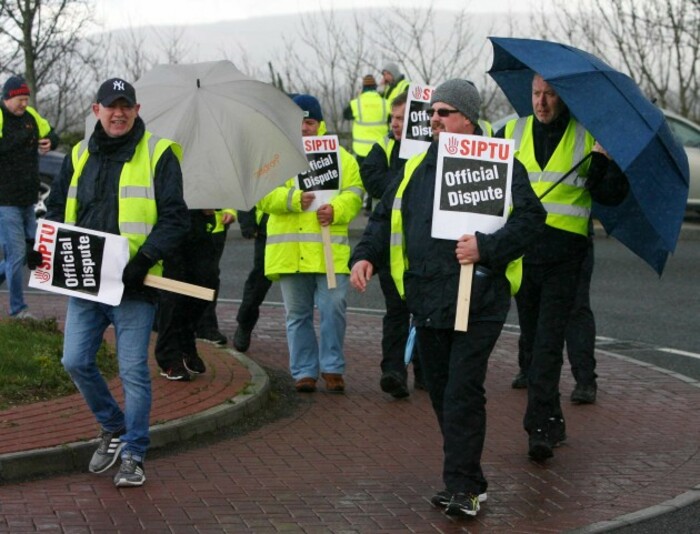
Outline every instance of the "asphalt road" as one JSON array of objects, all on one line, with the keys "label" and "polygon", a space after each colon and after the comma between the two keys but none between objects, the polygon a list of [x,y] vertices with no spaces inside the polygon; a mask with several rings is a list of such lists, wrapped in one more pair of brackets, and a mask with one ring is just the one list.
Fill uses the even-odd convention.
[{"label": "asphalt road", "polygon": [[[700,217],[686,224],[675,252],[668,260],[663,274],[660,278],[650,267],[613,238],[605,237],[601,228],[596,231],[595,248],[596,260],[591,291],[592,306],[596,316],[598,336],[629,342],[642,343],[691,353],[700,352],[700,329],[698,325],[700,310]],[[222,276],[221,299],[240,299],[245,278],[252,265],[253,242],[241,238],[238,226],[231,229],[221,265]],[[348,293],[348,306],[380,313],[385,307],[378,281],[374,278],[363,295],[351,288]],[[266,301],[281,303],[282,299],[278,284],[273,284]],[[517,313],[513,304],[508,320],[509,324],[518,325]],[[350,239],[353,246],[360,238],[354,234]]]}]

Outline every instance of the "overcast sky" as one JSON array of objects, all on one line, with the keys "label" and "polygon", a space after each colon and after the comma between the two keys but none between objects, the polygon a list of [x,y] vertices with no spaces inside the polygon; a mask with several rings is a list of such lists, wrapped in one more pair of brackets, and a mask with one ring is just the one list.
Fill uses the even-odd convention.
[{"label": "overcast sky", "polygon": [[[394,6],[417,7],[429,5],[431,1],[409,0],[398,1],[394,0],[95,0],[97,16],[104,25],[105,29],[113,29],[123,27],[149,25],[196,24],[275,15],[285,15],[322,9],[360,9],[368,7],[390,7]],[[433,0],[433,4],[436,9],[452,9],[457,10],[465,8],[475,12],[487,12],[528,11],[537,0]]]}]

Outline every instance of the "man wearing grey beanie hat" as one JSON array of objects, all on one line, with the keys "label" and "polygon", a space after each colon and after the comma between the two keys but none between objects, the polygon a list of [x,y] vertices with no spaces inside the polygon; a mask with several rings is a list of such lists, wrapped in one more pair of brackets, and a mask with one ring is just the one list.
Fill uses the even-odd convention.
[{"label": "man wearing grey beanie hat", "polygon": [[[525,167],[514,159],[511,189],[512,211],[504,226],[490,235],[478,232],[462,235],[457,242],[431,237],[439,140],[435,139],[426,152],[407,160],[401,180],[394,180],[394,189],[385,192],[352,256],[351,284],[363,292],[370,277],[388,256],[392,276],[413,317],[424,378],[443,437],[443,480],[445,488],[431,498],[432,505],[444,509],[446,514],[459,517],[475,516],[486,499],[487,482],[481,467],[481,459],[486,433],[486,420],[484,383],[490,355],[500,334],[510,306],[510,286],[505,275],[507,264],[519,257],[527,246],[536,240],[544,227],[546,212],[532,190]],[[480,101],[477,89],[467,80],[450,80],[435,88],[429,111],[433,131],[460,134],[482,134],[478,123]],[[463,264],[474,264],[468,332],[454,330],[460,269]]]},{"label": "man wearing grey beanie hat", "polygon": [[451,79],[441,84],[433,91],[431,99],[431,104],[438,102],[443,102],[452,106],[458,110],[476,126],[479,120],[480,114],[481,98],[479,92],[472,82],[462,79]]}]

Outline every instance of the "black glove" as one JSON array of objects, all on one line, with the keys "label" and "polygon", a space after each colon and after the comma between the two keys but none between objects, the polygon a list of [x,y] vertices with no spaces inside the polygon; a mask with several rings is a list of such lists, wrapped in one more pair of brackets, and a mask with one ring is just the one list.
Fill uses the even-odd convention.
[{"label": "black glove", "polygon": [[143,283],[148,271],[155,263],[154,261],[143,253],[139,251],[127,264],[123,272],[122,281],[126,289],[135,290],[139,290],[143,289]]},{"label": "black glove", "polygon": [[26,243],[27,250],[26,253],[26,257],[27,265],[30,270],[34,270],[38,267],[43,263],[43,258],[41,253],[33,249],[35,242],[34,240],[27,240]]},{"label": "black glove", "polygon": [[246,239],[250,239],[255,238],[257,233],[256,231],[256,227],[254,226],[241,226],[241,233],[242,237]]}]

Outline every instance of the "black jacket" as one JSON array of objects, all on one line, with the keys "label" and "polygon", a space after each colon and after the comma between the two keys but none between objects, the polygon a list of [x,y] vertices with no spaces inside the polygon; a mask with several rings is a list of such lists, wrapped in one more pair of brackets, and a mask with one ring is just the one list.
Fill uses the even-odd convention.
[{"label": "black jacket", "polygon": [[[431,238],[431,232],[438,145],[435,141],[430,147],[425,158],[416,169],[403,195],[401,206],[404,236],[409,268],[404,274],[404,283],[407,305],[417,325],[443,329],[454,329],[454,324],[460,269],[460,265],[455,255],[456,241]],[[505,225],[492,234],[476,233],[481,261],[475,266],[470,307],[470,323],[480,321],[505,321],[510,304],[510,289],[505,274],[506,264],[522,255],[525,249],[538,238],[544,227],[546,213],[530,186],[526,171],[522,164],[515,159],[512,186],[513,210]],[[391,208],[400,181],[395,181],[373,213],[361,240],[353,252],[351,265],[362,259],[370,261],[376,268],[386,260],[390,237]]]},{"label": "black jacket", "polygon": [[[39,190],[38,153],[39,130],[34,116],[27,112],[18,117],[7,110],[4,105],[0,104],[0,112],[3,116],[2,125],[2,135],[0,139],[0,205],[24,207],[37,203]],[[52,129],[48,135],[53,150],[58,144],[58,137]]]},{"label": "black jacket", "polygon": [[391,153],[387,162],[387,155],[381,143],[375,143],[368,154],[363,161],[360,170],[361,178],[366,191],[374,198],[382,198],[385,191],[391,182],[402,176],[404,167],[406,160],[398,157],[401,144],[401,140],[394,142]]},{"label": "black jacket", "polygon": [[[526,252],[523,262],[537,264],[567,261],[577,256],[584,258],[588,245],[588,237],[547,225],[542,236]],[[622,202],[628,193],[629,185],[623,173],[617,165],[602,154],[595,152],[591,154],[591,161],[586,182],[586,186],[590,193],[593,201],[605,205],[616,205]],[[536,159],[541,168],[545,167],[561,140],[571,118],[569,111],[565,110],[560,116],[549,124],[543,124],[535,118],[533,122],[533,136]],[[497,133],[496,137],[504,137],[505,127]]]},{"label": "black jacket", "polygon": [[[137,145],[145,133],[145,125],[138,117],[130,133],[118,138],[108,138],[99,122],[89,140],[88,147],[90,154],[79,180],[77,196],[78,208],[76,226],[119,235],[118,220],[118,201],[119,181],[123,165],[133,157]],[[171,149],[167,149],[160,158],[155,169],[154,183],[158,220],[140,249],[152,260],[160,260],[173,251],[188,232],[190,216],[183,197],[182,176],[179,161]],[[63,222],[68,190],[73,173],[72,157],[69,153],[65,158],[59,175],[53,184],[47,203],[47,219]]]}]

